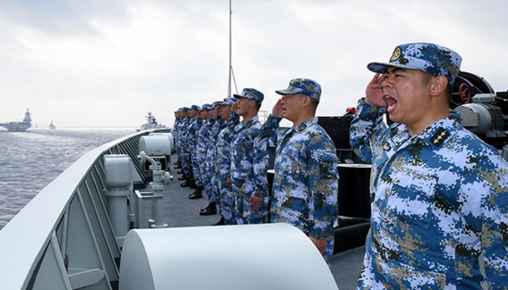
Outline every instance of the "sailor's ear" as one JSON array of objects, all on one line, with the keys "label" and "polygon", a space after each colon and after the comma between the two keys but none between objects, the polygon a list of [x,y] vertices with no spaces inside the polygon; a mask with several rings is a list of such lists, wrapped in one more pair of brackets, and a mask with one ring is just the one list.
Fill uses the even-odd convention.
[{"label": "sailor's ear", "polygon": [[306,95],[304,95],[302,99],[302,107],[306,107],[310,105],[311,103],[311,97]]},{"label": "sailor's ear", "polygon": [[438,96],[445,92],[448,83],[448,79],[446,76],[442,75],[435,77],[430,81],[430,92],[431,96]]}]

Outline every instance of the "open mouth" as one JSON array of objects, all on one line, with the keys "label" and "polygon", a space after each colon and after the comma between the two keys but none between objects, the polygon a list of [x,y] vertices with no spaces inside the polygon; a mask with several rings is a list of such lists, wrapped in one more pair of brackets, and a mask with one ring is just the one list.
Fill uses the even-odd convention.
[{"label": "open mouth", "polygon": [[385,94],[384,99],[387,105],[387,112],[389,113],[393,111],[396,107],[397,105],[397,101],[393,98]]}]

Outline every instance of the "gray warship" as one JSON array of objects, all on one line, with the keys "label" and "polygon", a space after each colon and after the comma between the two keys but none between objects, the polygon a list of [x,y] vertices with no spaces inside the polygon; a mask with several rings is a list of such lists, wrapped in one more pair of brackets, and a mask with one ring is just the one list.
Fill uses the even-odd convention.
[{"label": "gray warship", "polygon": [[149,112],[148,113],[147,117],[146,115],[147,123],[141,125],[140,129],[137,129],[138,133],[140,131],[144,131],[154,129],[161,129],[166,128],[166,126],[162,124],[159,124],[156,119],[152,114],[153,113]]},{"label": "gray warship", "polygon": [[0,123],[0,127],[1,126],[5,128],[10,132],[24,132],[28,129],[31,128],[31,120],[32,122],[31,116],[31,112],[30,114],[28,107],[27,110],[25,114],[25,116],[22,122],[14,122]]}]

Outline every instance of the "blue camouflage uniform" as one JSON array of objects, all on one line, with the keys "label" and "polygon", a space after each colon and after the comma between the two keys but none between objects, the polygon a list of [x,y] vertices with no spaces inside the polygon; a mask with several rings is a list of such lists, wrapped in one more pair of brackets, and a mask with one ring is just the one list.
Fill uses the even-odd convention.
[{"label": "blue camouflage uniform", "polygon": [[[232,183],[232,188],[235,199],[235,211],[238,224],[247,224],[266,223],[268,210],[268,194],[267,169],[269,157],[267,152],[257,145],[256,137],[262,125],[255,116],[244,124],[240,124],[236,127],[235,138],[232,144],[230,157],[231,161],[230,176]],[[264,96],[262,93],[253,89],[244,89],[241,95],[233,95],[237,98],[247,98],[262,102]],[[263,198],[261,206],[258,211],[254,211],[250,198],[252,194]]]},{"label": "blue camouflage uniform", "polygon": [[[185,118],[179,117],[175,118],[175,123],[172,132],[174,139],[174,143],[177,157],[180,163],[182,161],[181,156],[180,138],[181,134],[181,125],[183,121],[184,123]],[[179,112],[183,112],[185,108],[180,108],[176,111]]]},{"label": "blue camouflage uniform", "polygon": [[[174,148],[178,153],[178,147],[176,146],[178,139],[178,128],[180,121],[181,123],[181,118],[179,117],[175,117],[175,121],[173,127],[171,131],[172,136],[173,135],[174,144]],[[174,113],[178,113],[181,112],[182,108],[180,108]]]},{"label": "blue camouflage uniform", "polygon": [[[201,181],[201,177],[199,169],[199,165],[196,154],[196,147],[197,135],[203,123],[202,119],[198,117],[194,117],[196,118],[191,119],[189,123],[187,140],[186,141],[186,152],[190,161],[191,175],[195,180],[196,186],[200,187],[202,186]],[[196,106],[198,109],[199,111],[199,106]]]},{"label": "blue camouflage uniform", "polygon": [[[223,120],[221,116],[217,116],[217,118],[214,123],[210,130],[208,144],[207,142],[206,168],[210,177],[210,183],[213,197],[212,200],[216,202],[217,210],[223,219],[221,211],[220,197],[217,177],[215,171],[215,149],[217,142],[218,136],[221,130],[226,124],[225,120]],[[221,103],[219,102],[214,102],[212,105],[214,109]]]},{"label": "blue camouflage uniform", "polygon": [[[437,121],[416,135],[410,136],[408,129],[404,124],[395,123],[386,128],[383,122],[383,114],[387,109],[370,105],[360,99],[357,112],[351,125],[350,142],[356,153],[365,162],[372,163],[371,184],[371,228],[366,241],[366,252],[357,289],[496,289],[508,289],[508,163],[499,155],[498,150],[482,141],[462,126],[459,114],[452,111],[450,116]],[[460,56],[446,48],[438,47],[436,53],[426,44],[399,46],[391,61],[397,64],[397,57],[410,60],[401,65],[420,67],[411,58],[421,58],[428,67],[460,67]],[[376,64],[368,69],[383,73],[383,64]],[[450,69],[447,75],[452,86],[455,75]],[[415,51],[421,55],[414,56]]]},{"label": "blue camouflage uniform", "polygon": [[178,157],[181,162],[181,166],[185,174],[188,178],[192,178],[192,174],[190,156],[186,150],[186,146],[188,138],[188,128],[190,123],[192,119],[190,117],[186,117],[179,125],[179,129],[178,132],[179,134],[177,146],[178,146],[180,151]]},{"label": "blue camouflage uniform", "polygon": [[[208,120],[202,120],[204,121],[197,135],[196,148],[197,159],[201,178],[201,183],[204,190],[208,198],[209,202],[214,202],[213,190],[212,188],[210,176],[208,169],[206,168],[207,152],[208,145],[209,141],[209,136],[210,130],[215,122],[215,120],[211,118]],[[208,110],[211,108],[211,104],[206,104],[201,108]]]},{"label": "blue camouflage uniform", "polygon": [[[282,222],[290,224],[298,228],[307,235],[316,239],[326,239],[326,246],[324,258],[330,267],[334,246],[334,231],[333,226],[338,216],[338,171],[337,166],[338,160],[334,143],[324,129],[319,125],[317,117],[307,119],[295,127],[277,133],[281,119],[270,116],[263,127],[259,135],[259,144],[275,154],[274,169],[275,174],[272,188],[271,215],[270,223]],[[303,94],[319,100],[321,92],[320,86],[314,81],[307,79],[296,79],[291,81],[288,89],[276,92],[283,95],[290,94]],[[311,86],[315,87],[306,91],[297,89]]]},{"label": "blue camouflage uniform", "polygon": [[[239,116],[232,111],[230,117],[218,136],[215,148],[215,173],[217,186],[219,191],[220,211],[222,217],[223,217],[226,224],[236,224],[236,219],[234,205],[234,196],[231,189],[230,191],[227,187],[227,178],[230,177],[230,169],[231,159],[230,159],[232,140],[234,137],[234,130],[240,121]],[[230,106],[233,102],[230,99],[229,104]]]}]

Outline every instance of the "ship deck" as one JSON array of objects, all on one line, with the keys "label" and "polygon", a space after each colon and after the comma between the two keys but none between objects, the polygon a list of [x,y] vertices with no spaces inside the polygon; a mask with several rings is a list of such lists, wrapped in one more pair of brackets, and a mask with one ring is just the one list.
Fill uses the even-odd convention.
[{"label": "ship deck", "polygon": [[[210,226],[221,218],[218,214],[206,216],[199,215],[200,210],[208,205],[207,197],[191,200],[188,197],[194,190],[188,187],[184,188],[180,187],[182,181],[178,180],[179,175],[171,162],[170,174],[174,177],[164,189],[164,210],[165,222],[170,227]],[[335,254],[332,259],[331,268],[332,273],[340,290],[349,290],[356,289],[356,285],[363,259],[364,253],[364,246],[360,246],[352,249]],[[146,216],[150,213],[150,203],[146,201],[144,207],[144,212]],[[171,158],[175,161],[175,154]],[[142,224],[141,227],[148,226]]]}]

